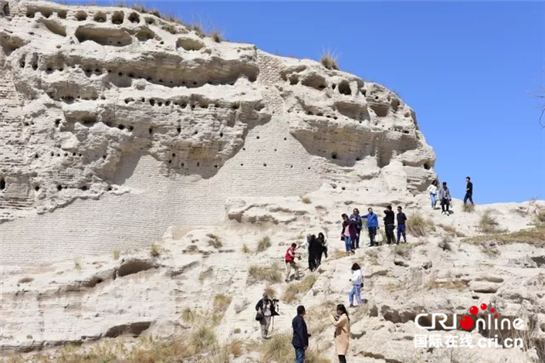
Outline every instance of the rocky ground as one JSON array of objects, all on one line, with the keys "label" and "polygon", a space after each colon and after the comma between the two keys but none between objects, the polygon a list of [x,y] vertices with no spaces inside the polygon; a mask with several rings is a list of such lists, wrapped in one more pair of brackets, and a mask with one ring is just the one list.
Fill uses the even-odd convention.
[{"label": "rocky ground", "polygon": [[[397,246],[364,247],[348,258],[341,253],[342,243],[338,238],[339,214],[356,206],[364,210],[364,201],[335,202],[331,195],[315,193],[303,197],[254,201],[233,201],[227,207],[228,223],[221,228],[168,229],[163,238],[144,250],[114,251],[109,255],[37,267],[3,268],[1,284],[2,292],[0,346],[5,357],[14,361],[31,361],[44,354],[53,357],[51,361],[77,361],[72,355],[86,351],[89,359],[113,354],[118,361],[141,362],[143,353],[157,352],[159,342],[176,341],[188,344],[210,339],[201,349],[184,347],[183,354],[171,348],[149,361],[235,361],[244,362],[291,361],[293,357],[284,333],[289,333],[296,306],[303,303],[309,311],[307,319],[312,336],[310,348],[315,354],[313,361],[326,362],[334,358],[332,331],[328,318],[336,303],[347,303],[351,264],[357,261],[364,269],[364,306],[351,309],[352,323],[349,362],[542,362],[545,333],[545,257],[543,251],[545,232],[539,223],[543,223],[545,203],[536,201],[519,204],[498,204],[478,206],[471,212],[463,212],[461,201],[455,200],[452,216],[445,216],[427,206],[424,195],[407,212],[410,231],[408,244]],[[415,348],[414,336],[427,333],[414,324],[415,316],[422,312],[467,315],[469,307],[483,303],[493,306],[501,317],[522,318],[527,323],[524,333],[525,349],[465,348]],[[305,234],[326,231],[330,245],[330,255],[315,273],[305,270],[301,282],[283,283],[283,255],[289,243],[303,241]],[[253,307],[265,289],[280,299],[280,316],[275,319],[272,340],[262,345]],[[472,341],[497,335],[497,331],[471,331]],[[451,332],[438,330],[431,333],[446,336]],[[372,202],[372,206],[378,211],[382,205]],[[81,346],[67,351],[66,345]],[[306,266],[305,256],[299,265]]]}]

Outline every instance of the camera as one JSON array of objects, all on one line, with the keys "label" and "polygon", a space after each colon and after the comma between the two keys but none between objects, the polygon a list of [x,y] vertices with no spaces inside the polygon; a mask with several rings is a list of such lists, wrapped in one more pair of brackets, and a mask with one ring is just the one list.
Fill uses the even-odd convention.
[{"label": "camera", "polygon": [[279,301],[279,299],[274,299],[272,300],[274,303],[278,303]]}]

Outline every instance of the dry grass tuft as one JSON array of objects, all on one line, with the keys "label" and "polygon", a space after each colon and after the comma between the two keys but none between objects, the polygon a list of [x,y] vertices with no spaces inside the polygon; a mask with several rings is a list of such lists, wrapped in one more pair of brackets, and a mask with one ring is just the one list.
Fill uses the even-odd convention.
[{"label": "dry grass tuft", "polygon": [[412,216],[407,220],[407,232],[412,235],[417,237],[421,237],[426,236],[430,231],[435,229],[434,221],[429,220],[425,220],[420,214],[416,214]]},{"label": "dry grass tuft", "polygon": [[[232,355],[236,358],[242,356],[243,352],[243,345],[241,340],[237,339],[231,341],[226,345],[225,350],[228,356]],[[240,333],[240,328],[239,331]]]},{"label": "dry grass tuft", "polygon": [[79,261],[75,261],[74,266],[76,270],[81,271],[82,267],[80,262]]},{"label": "dry grass tuft", "polygon": [[182,321],[186,323],[194,323],[200,320],[201,319],[201,315],[197,312],[193,311],[191,308],[187,308],[182,311],[181,316]]},{"label": "dry grass tuft", "polygon": [[265,286],[264,292],[266,292],[270,299],[272,299],[276,298],[277,294],[276,290],[272,287],[271,286],[267,286],[266,288]]},{"label": "dry grass tuft", "polygon": [[338,55],[335,54],[335,52],[331,52],[328,48],[327,50],[324,50],[320,60],[320,62],[326,69],[333,70],[339,70],[338,64],[337,63]]},{"label": "dry grass tuft", "polygon": [[467,288],[467,282],[460,280],[446,281],[442,281],[430,280],[425,285],[427,289],[442,289],[463,290]]},{"label": "dry grass tuft", "polygon": [[206,35],[201,24],[199,23],[193,23],[188,26],[188,30],[189,29],[195,32],[199,37],[204,38]]},{"label": "dry grass tuft", "polygon": [[213,276],[213,267],[211,266],[209,266],[206,270],[202,271],[199,275],[199,281],[201,284],[207,279]]},{"label": "dry grass tuft", "polygon": [[334,260],[342,258],[347,257],[347,253],[344,251],[339,249],[335,249],[337,250],[334,250],[330,257],[330,259]]},{"label": "dry grass tuft", "polygon": [[311,199],[308,197],[301,197],[301,201],[305,204],[311,204]]},{"label": "dry grass tuft", "polygon": [[242,252],[246,254],[248,254],[252,253],[251,249],[245,244],[243,244],[242,248]]},{"label": "dry grass tuft", "polygon": [[467,203],[465,205],[464,203],[462,208],[463,212],[471,213],[475,211],[475,206],[473,204]]},{"label": "dry grass tuft", "polygon": [[524,243],[534,245],[541,248],[545,247],[545,228],[533,228],[531,229],[526,229],[515,232],[509,233],[485,235],[472,237],[463,239],[462,242],[479,245],[496,244],[502,245],[516,243]]},{"label": "dry grass tuft", "polygon": [[444,251],[452,251],[451,241],[450,238],[445,236],[438,244],[438,247],[442,249]]},{"label": "dry grass tuft", "polygon": [[258,242],[258,246],[257,247],[256,252],[263,252],[269,248],[271,247],[271,241],[269,237],[267,236],[265,237],[264,237]]},{"label": "dry grass tuft", "polygon": [[245,310],[248,306],[249,306],[250,302],[249,300],[245,298],[244,300],[237,304],[236,303],[234,308],[236,313],[237,314],[238,314]]},{"label": "dry grass tuft", "polygon": [[483,233],[489,234],[494,233],[502,233],[506,230],[499,228],[499,224],[496,220],[494,216],[493,217],[494,210],[490,209],[486,209],[482,215],[478,225],[478,229]]},{"label": "dry grass tuft", "polygon": [[29,283],[35,280],[33,279],[35,278],[29,277],[23,277],[25,278],[21,278],[18,282],[20,284]]},{"label": "dry grass tuft", "polygon": [[120,250],[116,248],[116,249],[113,250],[113,256],[114,260],[115,260],[119,259],[120,255]]},{"label": "dry grass tuft", "polygon": [[[272,362],[281,363],[293,363],[293,348],[291,343],[292,339],[291,334],[279,334],[272,337],[272,338],[264,342],[260,351],[260,363],[268,363]],[[330,361],[322,357],[319,352],[312,349],[307,349],[305,353],[305,363],[329,363]]]},{"label": "dry grass tuft", "polygon": [[266,281],[272,283],[278,283],[282,281],[282,275],[280,269],[278,265],[264,266],[256,266],[254,265],[249,267],[248,273],[248,283],[251,284],[263,281]]},{"label": "dry grass tuft", "polygon": [[545,210],[537,210],[536,213],[534,224],[536,227],[541,228],[545,228]]},{"label": "dry grass tuft", "polygon": [[214,301],[213,308],[214,306],[214,313],[223,316],[227,310],[232,301],[232,297],[221,294],[219,294],[215,296]]},{"label": "dry grass tuft", "polygon": [[394,247],[394,254],[407,259],[410,259],[412,252],[414,244],[399,244]]},{"label": "dry grass tuft", "polygon": [[369,261],[371,265],[379,265],[379,254],[378,250],[374,249],[369,249],[365,251],[366,256],[369,258]]},{"label": "dry grass tuft", "polygon": [[160,255],[162,251],[161,248],[155,243],[151,245],[150,253],[152,257],[156,257],[160,256]]},{"label": "dry grass tuft", "polygon": [[176,34],[178,33],[177,28],[174,24],[169,23],[165,23],[161,25],[161,29],[167,31],[172,34]]},{"label": "dry grass tuft", "polygon": [[198,325],[193,331],[190,337],[189,342],[190,351],[195,355],[204,353],[208,349],[215,346],[217,342],[214,330],[212,326],[204,325]]},{"label": "dry grass tuft", "polygon": [[438,224],[437,226],[441,228],[446,232],[457,237],[465,237],[465,235],[457,230],[455,227],[446,225],[444,224]]},{"label": "dry grass tuft", "polygon": [[306,293],[310,290],[318,279],[316,275],[309,275],[299,282],[290,284],[284,292],[282,298],[283,302],[290,303],[296,300],[297,297]]},{"label": "dry grass tuft", "polygon": [[210,233],[209,233],[206,235],[209,239],[208,243],[212,246],[217,249],[221,248],[223,246],[221,238],[214,234]]},{"label": "dry grass tuft", "polygon": [[395,282],[390,282],[384,286],[384,290],[385,289],[390,292],[393,292],[398,291],[402,289],[404,285],[401,282],[397,281],[393,281]]},{"label": "dry grass tuft", "polygon": [[215,29],[209,34],[212,39],[217,43],[219,43],[223,41],[223,34],[221,33],[216,29]]}]

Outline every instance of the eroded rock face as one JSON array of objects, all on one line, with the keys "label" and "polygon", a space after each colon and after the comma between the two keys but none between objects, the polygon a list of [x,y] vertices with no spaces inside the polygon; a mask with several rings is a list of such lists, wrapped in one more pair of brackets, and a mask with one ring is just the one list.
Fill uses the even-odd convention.
[{"label": "eroded rock face", "polygon": [[[324,182],[356,185],[380,178],[370,189],[402,193],[422,191],[435,176],[433,168],[436,157],[419,130],[414,112],[394,92],[344,72],[327,70],[317,62],[272,56],[249,44],[217,43],[181,25],[126,8],[70,7],[52,3],[0,1],[0,88],[1,106],[0,133],[4,146],[0,159],[0,222],[4,231],[1,243],[11,251],[0,258],[0,262],[52,259],[105,251],[113,245],[135,247],[159,235],[170,225],[219,224],[225,217],[223,206],[227,198],[239,196],[295,196],[318,189]],[[122,236],[117,229],[129,225],[140,225],[144,231],[132,236]],[[43,253],[41,247],[54,243],[64,246],[54,253]],[[70,223],[72,231],[60,233],[58,226]],[[30,255],[16,245],[32,247]],[[25,229],[22,239],[15,245],[14,239]],[[59,214],[59,206],[67,210],[66,215]]]}]

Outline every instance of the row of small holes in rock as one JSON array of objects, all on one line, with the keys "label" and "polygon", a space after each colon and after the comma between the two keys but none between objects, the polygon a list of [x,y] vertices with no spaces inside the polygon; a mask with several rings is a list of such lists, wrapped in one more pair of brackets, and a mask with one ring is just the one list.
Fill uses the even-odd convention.
[{"label": "row of small holes in rock", "polygon": [[[177,81],[176,86],[172,87],[191,87],[191,88],[204,86],[205,84],[212,85],[234,85],[236,81],[231,81],[217,82],[209,81],[202,83],[195,81],[188,81],[190,82],[182,81]],[[102,70],[98,68],[94,70],[87,68],[83,70],[85,75],[89,77],[93,74],[98,75],[106,74],[106,73],[110,74],[114,72],[112,69]],[[135,76],[133,73],[128,73],[126,76],[133,79],[140,79],[148,81],[153,83],[154,81],[152,77]],[[64,67],[56,68],[51,67],[47,67],[45,70],[47,74],[51,74],[56,71],[60,72],[64,71]],[[167,83],[163,79],[158,79],[157,83],[163,84]],[[38,65],[34,63],[32,66],[33,70],[38,70]],[[248,78],[250,82],[255,82],[257,78],[252,77]],[[25,68],[26,64],[23,60],[20,64],[21,68]],[[118,72],[117,74],[119,77],[123,77],[126,75],[122,72]],[[168,83],[174,85],[174,81],[170,80]],[[76,68],[76,65],[72,65],[71,68]]]}]

